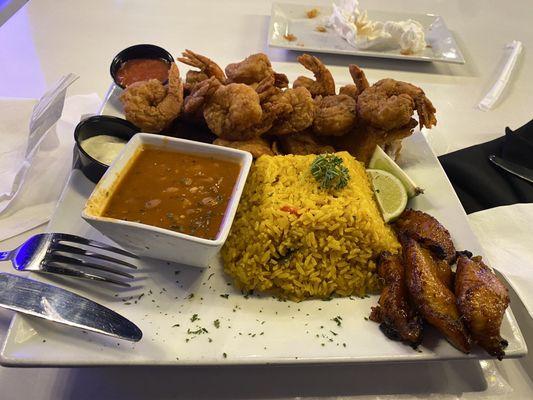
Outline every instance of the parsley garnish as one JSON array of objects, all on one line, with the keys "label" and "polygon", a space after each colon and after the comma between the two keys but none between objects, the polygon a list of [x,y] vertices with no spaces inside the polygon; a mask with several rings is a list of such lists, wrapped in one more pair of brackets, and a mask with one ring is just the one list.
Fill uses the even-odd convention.
[{"label": "parsley garnish", "polygon": [[343,159],[333,154],[323,154],[317,156],[311,165],[311,173],[323,189],[342,189],[347,185],[350,178],[349,171],[343,164]]}]

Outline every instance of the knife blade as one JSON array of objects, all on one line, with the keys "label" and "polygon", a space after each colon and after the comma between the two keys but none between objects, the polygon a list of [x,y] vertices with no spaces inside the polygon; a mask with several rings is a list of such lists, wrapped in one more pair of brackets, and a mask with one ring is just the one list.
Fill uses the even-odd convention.
[{"label": "knife blade", "polygon": [[114,337],[136,342],[142,338],[142,332],[135,324],[117,313],[93,301],[61,288],[41,282],[7,273],[0,273],[0,307],[2,307],[62,324],[95,332]]},{"label": "knife blade", "polygon": [[506,171],[527,181],[533,183],[533,170],[503,159],[495,155],[490,155],[489,160],[494,164]]}]

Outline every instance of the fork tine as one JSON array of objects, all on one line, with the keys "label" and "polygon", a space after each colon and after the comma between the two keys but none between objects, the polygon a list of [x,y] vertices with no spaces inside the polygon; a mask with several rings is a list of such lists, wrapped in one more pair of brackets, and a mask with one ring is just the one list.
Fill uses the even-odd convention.
[{"label": "fork tine", "polygon": [[122,265],[123,266],[134,269],[138,269],[136,266],[123,260],[105,255],[104,254],[96,253],[80,248],[62,243],[53,243],[50,250],[55,251],[71,253],[88,257],[102,260]]},{"label": "fork tine", "polygon": [[81,259],[50,253],[45,257],[44,262],[46,263],[51,262],[55,262],[64,263],[76,266],[81,266],[106,272],[123,276],[132,279],[135,277],[130,274],[117,269],[112,268],[107,266],[93,263]]},{"label": "fork tine", "polygon": [[92,240],[87,239],[79,236],[69,234],[61,233],[53,233],[53,241],[67,241],[85,245],[94,247],[106,250],[120,254],[126,256],[133,258],[138,258],[138,256],[134,254],[124,250],[98,241]]},{"label": "fork tine", "polygon": [[124,287],[130,287],[130,284],[111,278],[95,274],[88,273],[80,271],[48,264],[43,264],[41,270],[34,272],[46,272],[55,274],[87,279],[97,281],[105,282],[115,284]]}]

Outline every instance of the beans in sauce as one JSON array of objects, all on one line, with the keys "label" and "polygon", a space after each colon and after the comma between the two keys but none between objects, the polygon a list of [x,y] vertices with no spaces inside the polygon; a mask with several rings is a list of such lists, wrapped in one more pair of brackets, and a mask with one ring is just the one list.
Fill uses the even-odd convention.
[{"label": "beans in sauce", "polygon": [[143,146],[128,168],[111,194],[102,214],[102,216],[147,224],[207,239],[215,239],[217,235],[232,192],[240,171],[240,165],[235,162],[205,156],[188,154],[166,150],[150,146]]}]

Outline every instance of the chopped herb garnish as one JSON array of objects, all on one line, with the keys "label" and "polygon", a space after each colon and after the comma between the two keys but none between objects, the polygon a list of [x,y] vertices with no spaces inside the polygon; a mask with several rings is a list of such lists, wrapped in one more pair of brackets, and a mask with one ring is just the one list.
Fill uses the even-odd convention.
[{"label": "chopped herb garnish", "polygon": [[224,352],[223,355],[224,358],[227,358],[227,353]]},{"label": "chopped herb garnish", "polygon": [[172,328],[176,327],[180,327],[180,324],[176,324],[172,325]]},{"label": "chopped herb garnish", "polygon": [[194,331],[190,329],[187,330],[187,334],[194,335],[198,335],[206,333],[208,333],[208,330],[206,328],[200,327],[198,329]]},{"label": "chopped herb garnish", "polygon": [[193,314],[193,315],[190,320],[192,321],[190,322],[192,322],[196,321],[200,319],[198,316],[198,314]]},{"label": "chopped herb garnish", "polygon": [[311,173],[323,189],[342,189],[347,185],[350,178],[349,171],[343,164],[343,159],[333,154],[323,154],[317,156],[311,165]]},{"label": "chopped herb garnish", "polygon": [[220,322],[217,318],[215,321],[214,319],[213,325],[216,326],[214,327],[218,329],[220,326]]},{"label": "chopped herb garnish", "polygon": [[209,280],[213,275],[214,277],[214,273],[212,273],[208,276],[207,280]]},{"label": "chopped herb garnish", "polygon": [[334,321],[337,325],[338,326],[340,327],[342,323],[341,320],[342,322],[342,317],[338,316],[337,316],[331,320]]},{"label": "chopped herb garnish", "polygon": [[221,294],[220,297],[227,299],[229,298],[229,294]]},{"label": "chopped herb garnish", "polygon": [[194,297],[194,293],[192,293],[186,298],[188,299],[192,299]]}]

